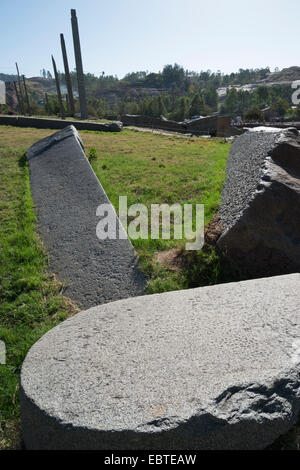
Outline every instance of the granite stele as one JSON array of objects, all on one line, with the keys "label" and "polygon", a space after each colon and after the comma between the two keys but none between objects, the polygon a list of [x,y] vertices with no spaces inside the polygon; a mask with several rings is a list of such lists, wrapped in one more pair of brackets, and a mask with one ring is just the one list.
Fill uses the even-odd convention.
[{"label": "granite stele", "polygon": [[[113,239],[99,240],[96,235],[96,227],[100,219],[96,215],[97,207],[101,204],[108,204],[113,209],[107,196],[84,153],[81,140],[75,127],[70,126],[34,144],[26,153],[29,163],[31,190],[38,217],[38,227],[49,256],[51,272],[57,274],[60,280],[66,282],[65,295],[76,301],[81,308],[86,308],[111,301],[143,294],[146,280],[137,267],[137,257],[125,231],[125,239]],[[117,232],[124,229],[117,218]]]}]

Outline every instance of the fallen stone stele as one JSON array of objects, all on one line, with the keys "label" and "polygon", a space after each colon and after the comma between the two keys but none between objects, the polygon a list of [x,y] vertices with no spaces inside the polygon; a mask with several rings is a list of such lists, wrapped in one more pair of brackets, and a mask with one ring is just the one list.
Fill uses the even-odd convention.
[{"label": "fallen stone stele", "polygon": [[112,239],[98,240],[96,233],[96,226],[100,219],[95,215],[99,205],[107,204],[114,210],[103,188],[85,155],[79,134],[72,125],[38,142],[28,149],[26,154],[29,162],[31,190],[38,218],[38,228],[49,255],[50,269],[61,281],[65,281],[67,286],[64,293],[79,304],[82,309],[111,301],[143,294],[146,282],[145,277],[137,267],[138,259],[131,243],[117,217],[117,233],[122,230],[125,235],[124,239]]}]

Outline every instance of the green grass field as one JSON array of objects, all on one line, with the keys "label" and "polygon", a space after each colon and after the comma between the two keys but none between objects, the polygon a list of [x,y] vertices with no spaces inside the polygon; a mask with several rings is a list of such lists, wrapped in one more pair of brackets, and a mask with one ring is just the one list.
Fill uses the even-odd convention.
[{"label": "green grass field", "polygon": [[[128,206],[135,203],[143,203],[148,209],[150,215],[150,204],[159,204],[188,203],[192,204],[201,203],[205,205],[205,220],[207,224],[215,214],[220,203],[220,193],[225,175],[226,162],[230,147],[229,143],[224,144],[221,138],[209,140],[196,138],[184,139],[174,136],[167,136],[126,130],[119,134],[102,134],[100,138],[96,138],[96,134],[92,132],[82,133],[87,155],[95,148],[96,158],[92,163],[94,169],[114,207],[118,210],[119,196],[127,196]],[[173,271],[156,262],[155,253],[173,249],[185,248],[185,240],[165,240],[161,238],[157,240],[132,240],[141,262],[142,267],[149,277],[148,293],[153,293],[189,287],[187,276],[182,270]]]}]

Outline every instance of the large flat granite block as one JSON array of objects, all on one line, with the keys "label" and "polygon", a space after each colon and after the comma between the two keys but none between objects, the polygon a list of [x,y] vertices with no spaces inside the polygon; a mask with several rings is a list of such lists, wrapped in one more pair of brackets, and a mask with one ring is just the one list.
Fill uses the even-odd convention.
[{"label": "large flat granite block", "polygon": [[21,376],[21,411],[23,436],[27,449],[261,449],[270,444],[296,422],[300,407],[299,373],[300,359],[300,274],[282,276],[132,298],[98,306],[76,315],[50,331],[31,348],[23,364]]}]

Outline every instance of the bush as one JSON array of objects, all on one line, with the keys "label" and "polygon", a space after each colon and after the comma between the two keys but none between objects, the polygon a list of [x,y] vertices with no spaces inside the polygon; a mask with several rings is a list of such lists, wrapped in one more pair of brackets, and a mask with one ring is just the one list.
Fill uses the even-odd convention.
[{"label": "bush", "polygon": [[92,147],[94,148],[91,148],[89,152],[88,159],[91,165],[96,159],[97,161],[97,153],[96,148]]},{"label": "bush", "polygon": [[250,121],[262,121],[264,120],[264,116],[263,114],[258,107],[252,107],[245,113],[244,118],[245,120]]}]

